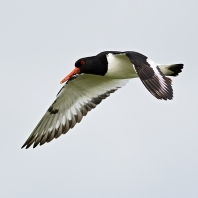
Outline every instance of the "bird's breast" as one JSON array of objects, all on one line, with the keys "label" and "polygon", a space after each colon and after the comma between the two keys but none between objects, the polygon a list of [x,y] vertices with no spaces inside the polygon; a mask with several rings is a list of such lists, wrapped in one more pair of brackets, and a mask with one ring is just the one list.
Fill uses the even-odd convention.
[{"label": "bird's breast", "polygon": [[138,77],[138,76],[134,69],[133,65],[128,58],[124,53],[122,54],[113,54],[111,53],[107,55],[108,67],[107,74],[106,72],[105,76],[113,78],[123,79],[134,78]]}]

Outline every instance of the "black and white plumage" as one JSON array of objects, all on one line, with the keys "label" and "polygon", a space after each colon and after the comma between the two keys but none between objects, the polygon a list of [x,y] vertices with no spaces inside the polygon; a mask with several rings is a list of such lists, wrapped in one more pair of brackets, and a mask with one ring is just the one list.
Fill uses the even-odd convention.
[{"label": "black and white plumage", "polygon": [[170,79],[165,76],[176,76],[183,70],[183,64],[162,65],[158,65],[143,55],[137,52],[128,51],[124,52],[112,51],[105,51],[95,56],[82,58],[76,61],[74,70],[61,81],[61,83],[66,82],[57,95],[57,98],[47,111],[34,130],[22,147],[29,148],[33,143],[33,147],[35,147],[39,144],[41,145],[52,140],[52,139],[57,138],[62,134],[64,134],[70,129],[74,127],[76,123],[80,122],[83,116],[85,116],[89,111],[97,106],[100,102],[118,89],[125,85],[131,78],[139,77],[150,93],[158,99],[169,100],[173,98],[173,92]]}]

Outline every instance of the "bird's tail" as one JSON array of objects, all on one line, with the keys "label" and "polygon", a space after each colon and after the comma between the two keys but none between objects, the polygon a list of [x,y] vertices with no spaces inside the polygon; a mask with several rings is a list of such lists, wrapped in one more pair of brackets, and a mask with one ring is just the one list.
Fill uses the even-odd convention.
[{"label": "bird's tail", "polygon": [[185,65],[181,64],[172,64],[170,65],[158,65],[163,74],[165,74],[167,76],[177,76],[181,71],[182,73],[183,66]]}]

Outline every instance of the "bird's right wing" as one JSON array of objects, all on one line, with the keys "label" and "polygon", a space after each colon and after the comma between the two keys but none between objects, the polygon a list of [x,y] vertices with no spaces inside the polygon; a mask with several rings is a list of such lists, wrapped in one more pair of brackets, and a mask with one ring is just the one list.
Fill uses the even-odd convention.
[{"label": "bird's right wing", "polygon": [[104,99],[114,92],[119,88],[125,85],[129,81],[126,79],[122,80],[118,79],[113,79],[101,76],[94,75],[88,74],[82,74],[73,79],[68,81],[62,88],[59,92],[56,99],[47,111],[31,134],[22,147],[28,148],[34,143],[33,147],[35,147],[39,144],[41,145],[52,140],[52,139],[57,138],[62,134],[65,134],[69,129],[74,127],[76,123],[80,122],[83,116],[85,116],[90,110],[94,108]]}]

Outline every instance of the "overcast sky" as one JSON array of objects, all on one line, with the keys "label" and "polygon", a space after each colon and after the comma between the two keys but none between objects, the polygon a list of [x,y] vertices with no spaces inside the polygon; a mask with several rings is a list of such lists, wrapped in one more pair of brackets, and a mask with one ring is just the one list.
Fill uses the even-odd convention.
[{"label": "overcast sky", "polygon": [[[86,0],[82,1],[54,0],[0,0],[0,79],[1,97],[0,107],[1,111],[0,138],[0,197],[7,198],[33,198],[37,197],[60,198],[107,198],[111,197],[116,198],[198,198],[198,66],[197,62],[198,52],[198,2],[194,0],[104,0],[96,1]],[[123,88],[113,94],[88,114],[84,119],[65,135],[56,140],[37,148],[21,149],[21,147],[43,115],[54,100],[57,93],[61,87],[60,80],[73,69],[75,61],[81,57],[94,55],[104,50],[128,50],[141,52],[157,63],[185,63],[184,71],[177,77],[173,78],[174,100],[170,101],[158,101],[148,92],[139,79],[133,79]]]}]

